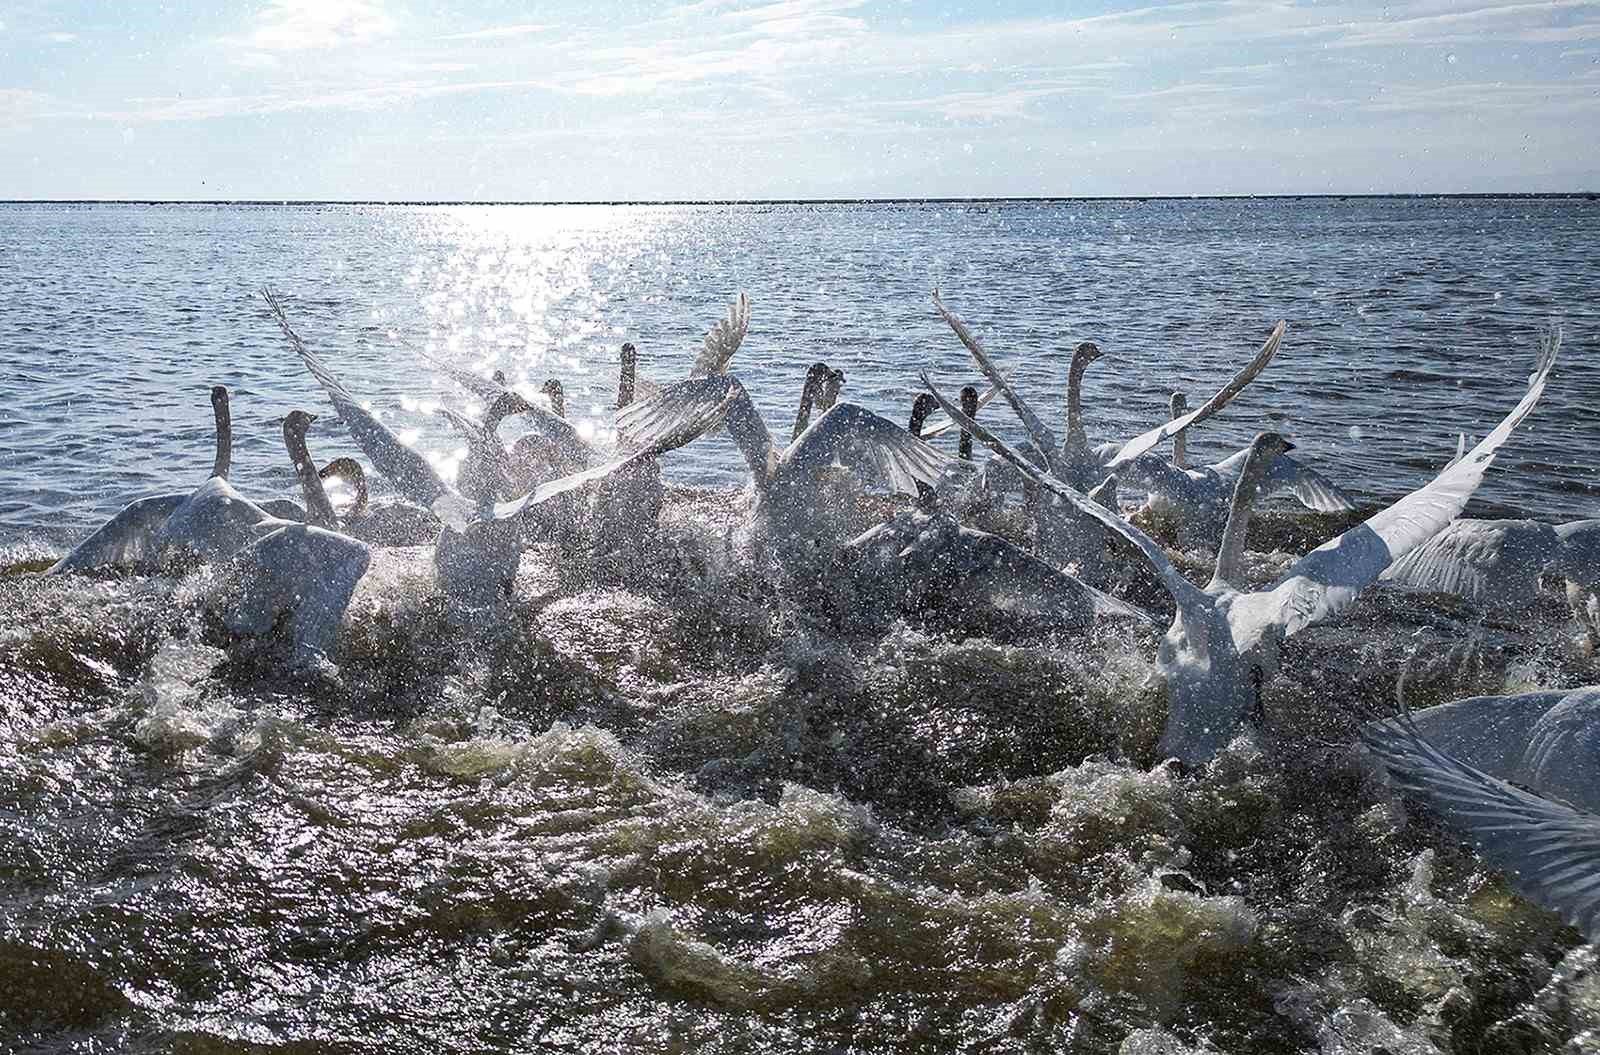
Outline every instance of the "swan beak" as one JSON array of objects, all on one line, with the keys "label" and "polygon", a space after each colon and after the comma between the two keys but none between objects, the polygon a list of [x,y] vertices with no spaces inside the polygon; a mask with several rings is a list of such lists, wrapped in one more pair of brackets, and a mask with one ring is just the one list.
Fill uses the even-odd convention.
[{"label": "swan beak", "polygon": [[1286,453],[1295,449],[1296,449],[1296,445],[1288,440],[1283,440],[1282,451]]}]

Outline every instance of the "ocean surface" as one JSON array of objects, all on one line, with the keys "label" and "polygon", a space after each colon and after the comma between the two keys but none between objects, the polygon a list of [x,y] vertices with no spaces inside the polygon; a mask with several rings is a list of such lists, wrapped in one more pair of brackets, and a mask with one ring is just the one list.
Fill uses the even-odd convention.
[{"label": "ocean surface", "polygon": [[[1440,823],[1394,796],[1351,747],[1358,721],[1390,709],[1403,671],[1417,706],[1465,694],[1600,682],[1554,595],[1513,625],[1452,604],[1374,592],[1345,617],[1292,639],[1267,701],[1268,725],[1197,774],[1157,765],[1161,696],[1146,684],[1155,638],[1130,628],[1022,634],[890,619],[868,629],[823,618],[733,556],[666,576],[656,556],[602,574],[550,544],[526,551],[514,603],[494,620],[466,619],[439,602],[425,551],[395,551],[374,562],[341,631],[337,668],[296,677],[229,642],[211,612],[216,575],[40,579],[35,573],[135,497],[198,485],[212,465],[211,385],[233,391],[234,484],[251,497],[297,497],[279,423],[295,407],[320,414],[309,440],[318,461],[358,451],[269,316],[259,291],[275,290],[300,333],[356,396],[450,475],[464,452],[435,409],[482,409],[409,347],[532,392],[560,378],[570,418],[604,439],[624,340],[638,345],[643,376],[663,383],[686,375],[708,327],[746,290],[753,323],[733,366],[774,430],[787,434],[804,370],[821,359],[846,372],[843,397],[902,421],[924,368],[953,387],[978,380],[964,350],[931,308],[936,286],[1057,429],[1064,428],[1066,360],[1083,339],[1107,353],[1086,375],[1083,413],[1091,442],[1128,438],[1162,420],[1174,388],[1199,405],[1287,319],[1283,348],[1265,374],[1188,442],[1192,461],[1219,460],[1270,427],[1369,511],[1430,480],[1464,433],[1481,438],[1520,398],[1543,327],[1562,325],[1565,345],[1543,402],[1494,464],[1472,510],[1558,521],[1600,515],[1600,203],[1579,197],[612,206],[0,205],[0,1052],[619,1051],[1581,1051],[1600,1044],[1600,976],[1575,931],[1517,897]],[[718,552],[747,471],[731,443],[713,436],[667,458],[671,552]],[[1252,576],[1263,582],[1340,525],[1279,504],[1252,538]],[[983,413],[1012,439],[1021,433],[999,401]]]}]

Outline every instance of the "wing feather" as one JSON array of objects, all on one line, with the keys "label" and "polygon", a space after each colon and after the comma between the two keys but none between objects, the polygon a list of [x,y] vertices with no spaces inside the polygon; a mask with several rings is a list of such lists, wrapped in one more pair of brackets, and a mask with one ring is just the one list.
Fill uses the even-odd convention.
[{"label": "wing feather", "polygon": [[1046,463],[1052,472],[1061,475],[1064,468],[1057,462],[1056,453],[1060,448],[1060,442],[1040,417],[1006,379],[984,350],[981,343],[961,318],[946,308],[936,289],[932,298],[935,308],[968,350],[979,367],[994,387],[999,389],[1021,420],[1033,444],[1046,459]]},{"label": "wing feather", "polygon": [[730,304],[726,318],[715,323],[705,336],[703,349],[692,366],[689,379],[725,373],[730,362],[747,334],[750,320],[749,300],[746,293],[740,292],[735,300]]},{"label": "wing feather", "polygon": [[857,475],[864,485],[884,487],[899,493],[918,495],[918,481],[931,486],[939,480],[952,460],[895,423],[851,402],[840,402],[818,418],[782,453],[780,461],[787,470],[806,471],[840,464]]},{"label": "wing feather", "polygon": [[1527,898],[1559,914],[1593,941],[1600,940],[1600,818],[1523,790],[1476,769],[1433,747],[1408,715],[1371,725],[1363,730],[1363,739],[1399,789],[1421,800],[1451,824],[1478,848],[1484,859],[1505,871],[1510,885]]},{"label": "wing feather", "polygon": [[1191,413],[1164,423],[1128,441],[1103,465],[1106,470],[1117,470],[1124,464],[1213,415],[1224,407],[1265,368],[1277,352],[1287,324],[1281,320],[1274,328],[1265,343],[1255,357],[1203,405]]},{"label": "wing feather", "polygon": [[134,500],[45,571],[46,575],[87,572],[103,568],[136,568],[153,563],[158,556],[160,531],[167,521],[190,497],[190,493],[181,492],[153,496]]}]

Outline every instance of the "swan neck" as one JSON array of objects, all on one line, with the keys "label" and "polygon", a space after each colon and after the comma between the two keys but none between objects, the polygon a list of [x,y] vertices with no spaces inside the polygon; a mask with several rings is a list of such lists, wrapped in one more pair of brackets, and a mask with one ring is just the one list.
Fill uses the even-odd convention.
[{"label": "swan neck", "polygon": [[[960,393],[961,408],[964,415],[974,420],[979,410],[979,398],[976,388],[970,385],[963,387]],[[973,457],[973,435],[969,432],[963,429],[960,434],[958,446],[958,454],[961,460],[971,461]]]},{"label": "swan neck", "polygon": [[337,476],[352,486],[355,494],[354,502],[347,515],[347,519],[354,520],[365,514],[369,506],[370,494],[364,470],[360,463],[349,457],[342,456],[327,463],[318,473],[318,478],[324,480],[331,476]]},{"label": "swan neck", "polygon": [[913,406],[911,416],[908,426],[908,431],[915,437],[921,438],[922,430],[931,412],[932,404],[918,397]]},{"label": "swan neck", "polygon": [[309,521],[314,526],[330,530],[337,530],[337,519],[320,477],[313,466],[303,433],[298,432],[286,423],[284,429],[285,444],[301,486]]},{"label": "swan neck", "polygon": [[811,414],[817,397],[818,379],[815,373],[808,373],[807,377],[802,389],[801,397],[791,439],[797,439],[805,430],[809,424]]},{"label": "swan neck", "polygon": [[618,388],[617,404],[618,410],[628,406],[634,401],[636,388],[637,354],[632,344],[623,345]]},{"label": "swan neck", "polygon": [[226,479],[229,474],[231,466],[231,415],[227,396],[224,392],[220,397],[213,399],[216,435],[214,464],[211,476]]},{"label": "swan neck", "polygon": [[1274,455],[1263,451],[1257,445],[1252,445],[1235,486],[1226,523],[1219,546],[1216,567],[1212,581],[1213,585],[1224,585],[1243,590],[1243,561],[1252,505],[1271,466]]},{"label": "swan neck", "polygon": [[1067,435],[1066,442],[1068,446],[1087,447],[1087,437],[1082,423],[1081,394],[1082,380],[1091,359],[1081,349],[1073,355],[1069,371],[1067,398]]}]

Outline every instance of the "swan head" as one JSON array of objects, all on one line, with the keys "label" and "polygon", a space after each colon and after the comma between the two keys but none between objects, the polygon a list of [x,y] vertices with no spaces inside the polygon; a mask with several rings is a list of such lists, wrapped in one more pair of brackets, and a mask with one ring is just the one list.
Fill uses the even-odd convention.
[{"label": "swan head", "polygon": [[626,368],[636,366],[637,360],[637,350],[634,344],[630,342],[625,342],[621,347],[620,357],[622,365]]},{"label": "swan head", "polygon": [[1251,441],[1251,457],[1267,469],[1271,468],[1272,460],[1283,454],[1296,449],[1295,445],[1277,432],[1260,432]]},{"label": "swan head", "polygon": [[282,427],[286,438],[298,439],[303,441],[312,423],[317,420],[317,416],[303,410],[296,409],[284,416]]},{"label": "swan head", "polygon": [[1177,419],[1187,414],[1189,409],[1186,396],[1183,392],[1176,391],[1171,394],[1169,406],[1171,419]]},{"label": "swan head", "polygon": [[213,406],[224,409],[228,406],[229,396],[229,391],[225,385],[216,385],[211,388],[210,397]]},{"label": "swan head", "polygon": [[492,379],[495,383],[503,386],[506,385],[506,376],[503,370],[497,369],[492,373]]},{"label": "swan head", "polygon": [[1080,343],[1074,351],[1074,361],[1086,366],[1102,357],[1103,353],[1094,342],[1085,341]]}]

